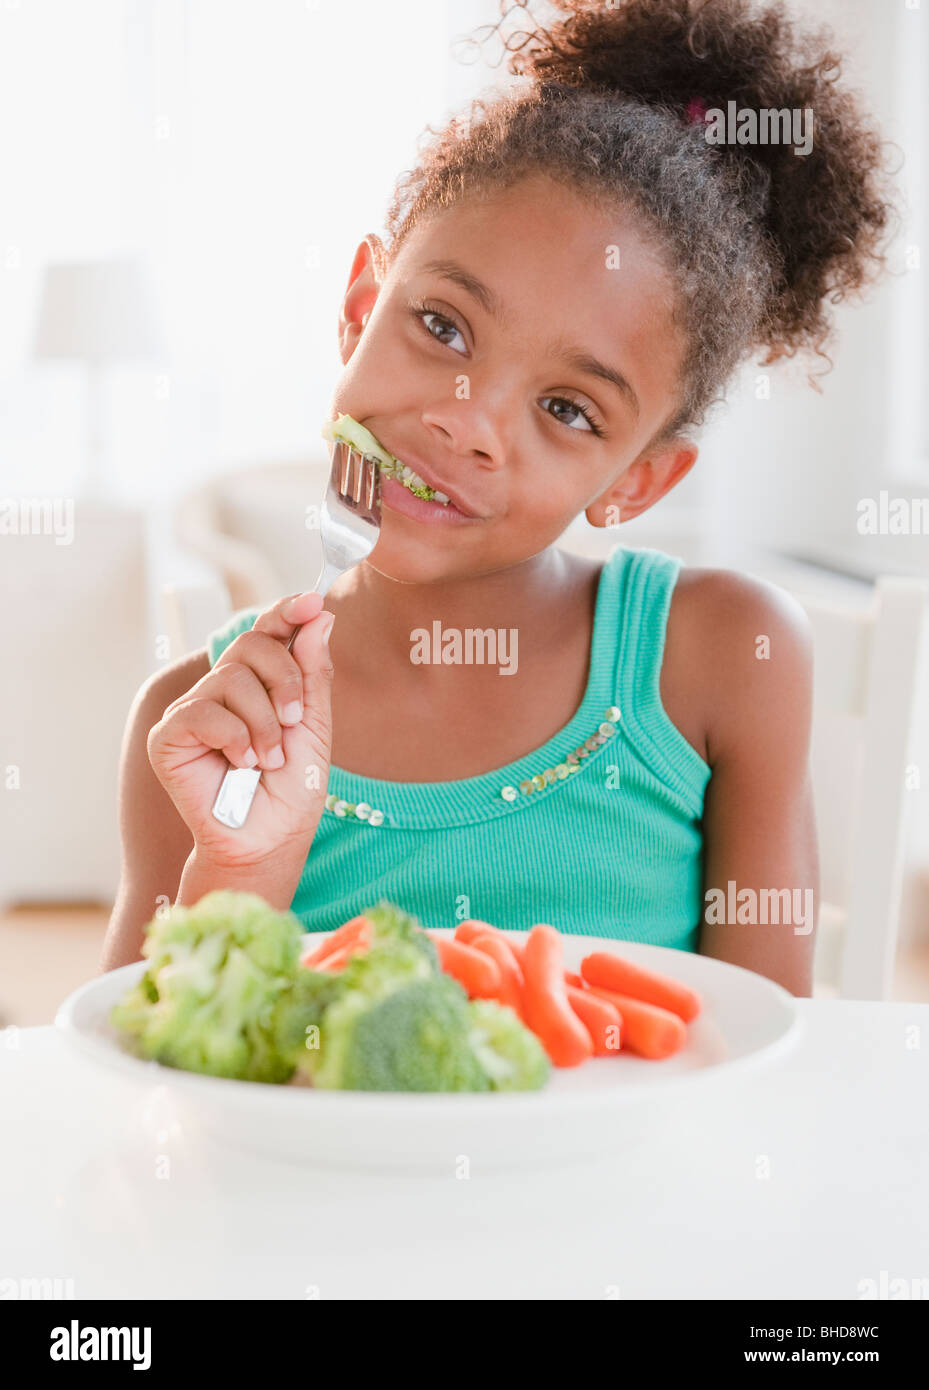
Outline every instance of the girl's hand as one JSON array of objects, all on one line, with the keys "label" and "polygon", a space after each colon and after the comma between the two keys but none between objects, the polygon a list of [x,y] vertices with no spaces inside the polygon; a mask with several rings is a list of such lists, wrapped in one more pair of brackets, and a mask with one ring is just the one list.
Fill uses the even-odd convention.
[{"label": "girl's hand", "polygon": [[[308,852],[326,801],[331,744],[331,686],[333,671],[326,641],[334,615],[321,612],[323,599],[315,593],[306,593],[279,600],[258,617],[253,628],[234,639],[203,678],[170,706],[148,735],[147,749],[152,768],[193,835],[197,854],[214,866],[243,867],[260,864],[294,848]],[[244,826],[231,830],[213,817],[212,808],[229,764],[236,768],[255,767],[262,772]],[[291,653],[286,648],[295,628],[300,628]]]}]

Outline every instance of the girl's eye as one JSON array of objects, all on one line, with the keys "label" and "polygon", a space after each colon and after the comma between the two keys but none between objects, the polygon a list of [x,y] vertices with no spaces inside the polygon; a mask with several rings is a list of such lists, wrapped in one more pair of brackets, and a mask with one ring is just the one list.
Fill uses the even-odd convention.
[{"label": "girl's eye", "polygon": [[443,345],[451,345],[448,341],[433,331],[431,326],[425,322],[427,318],[437,320],[441,326],[440,332],[449,332],[462,336],[461,332],[453,322],[444,315],[430,308],[424,304],[411,305],[410,311],[414,318],[420,321],[428,334]]},{"label": "girl's eye", "polygon": [[[447,338],[439,335],[443,333],[464,337],[455,323],[444,314],[431,308],[425,303],[416,303],[409,306],[411,315],[420,322],[427,333],[436,341],[445,346],[451,345]],[[604,432],[593,416],[584,406],[567,398],[557,397],[544,397],[542,402],[553,401],[575,413],[575,418],[580,417],[586,421],[588,429],[580,432],[590,432],[599,437],[603,436]],[[439,333],[433,332],[433,327],[425,321],[429,319],[435,320],[439,326]],[[571,424],[555,414],[554,418],[574,429],[575,425]]]},{"label": "girl's eye", "polygon": [[[577,416],[583,417],[589,427],[589,431],[598,436],[603,436],[603,431],[589,411],[578,403],[567,398],[555,397],[545,397],[542,401],[556,402],[560,406],[566,406],[569,411],[575,412]],[[559,414],[553,417],[567,423]],[[568,428],[575,428],[570,423]],[[582,428],[581,432],[588,432]]]}]

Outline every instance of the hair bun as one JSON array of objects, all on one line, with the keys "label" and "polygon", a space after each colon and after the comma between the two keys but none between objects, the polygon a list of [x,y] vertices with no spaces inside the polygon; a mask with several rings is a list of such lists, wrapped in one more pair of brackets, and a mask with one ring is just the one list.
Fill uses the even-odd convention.
[{"label": "hair bun", "polygon": [[[699,107],[728,113],[730,101],[740,110],[812,112],[812,139],[805,154],[795,153],[794,140],[775,143],[720,143],[712,146],[732,168],[743,207],[760,222],[772,248],[773,287],[767,310],[769,360],[824,341],[829,329],[822,300],[835,302],[865,283],[883,258],[878,250],[892,210],[884,185],[882,142],[853,93],[840,86],[841,58],[829,29],[801,30],[781,0],[761,6],[742,0],[548,0],[564,16],[544,27],[510,34],[505,40],[510,73],[530,79],[545,92],[580,88],[667,109],[680,117],[683,132],[701,133],[692,116]],[[501,0],[502,22],[513,12]],[[532,20],[528,4],[517,7]]]}]

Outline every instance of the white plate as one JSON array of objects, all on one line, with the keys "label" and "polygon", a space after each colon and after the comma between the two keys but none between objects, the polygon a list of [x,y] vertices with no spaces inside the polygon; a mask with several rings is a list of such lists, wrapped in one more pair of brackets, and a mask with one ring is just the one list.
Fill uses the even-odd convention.
[{"label": "white plate", "polygon": [[794,997],[764,976],[698,954],[597,937],[563,936],[565,964],[573,970],[591,950],[610,950],[695,988],[702,995],[703,1011],[688,1028],[688,1041],[681,1053],[659,1062],[626,1054],[590,1060],[577,1069],[555,1069],[544,1090],[521,1093],[443,1094],[316,1091],[306,1086],[265,1084],[205,1076],[138,1059],[125,1050],[107,1020],[110,1008],[147,968],[142,960],[98,977],[72,993],[60,1007],[55,1023],[87,1059],[136,1079],[140,1086],[167,1086],[186,1121],[233,1145],[298,1162],[377,1169],[387,1167],[455,1171],[465,1160],[482,1168],[537,1167],[583,1159],[611,1146],[625,1147],[667,1131],[672,1143],[676,1116],[692,1094],[705,1105],[708,1085],[736,1087],[741,1075],[777,1060],[795,1044],[801,1027]]}]

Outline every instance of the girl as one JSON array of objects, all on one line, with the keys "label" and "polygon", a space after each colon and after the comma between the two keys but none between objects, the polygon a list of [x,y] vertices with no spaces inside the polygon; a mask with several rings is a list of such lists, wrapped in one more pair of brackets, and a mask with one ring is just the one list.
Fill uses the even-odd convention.
[{"label": "girl", "polygon": [[[837,58],[773,5],[759,10],[747,0],[618,0],[613,6],[559,0],[563,18],[522,38],[508,69],[522,80],[433,135],[417,167],[401,178],[387,216],[388,246],[372,234],[357,247],[339,319],[343,372],[330,411],[357,419],[416,476],[383,485],[383,524],[374,552],[321,598],[309,592],[237,614],[207,645],[152,677],[137,694],[128,723],[120,783],[124,873],[104,952],[104,969],[136,959],[158,899],[190,904],[217,886],[253,891],[299,915],[308,930],[331,929],[383,895],[435,927],[472,915],[515,930],[546,920],[564,931],[638,940],[709,954],[766,974],[796,994],[810,994],[819,874],[809,771],[812,650],[802,609],[778,588],[723,569],[689,569],[664,552],[617,547],[605,565],[563,554],[555,542],[580,511],[596,526],[613,525],[653,507],[695,464],[694,430],[739,363],[762,347],[769,362],[827,341],[827,303],[863,286],[879,263],[891,205],[883,200],[881,146],[853,98],[835,83]],[[228,763],[263,771],[245,827],[228,831],[210,813]],[[779,143],[719,143],[717,115],[737,110],[788,112]],[[494,634],[507,662],[422,660],[426,638],[466,648],[468,630]],[[420,501],[423,482],[451,501]]]}]

